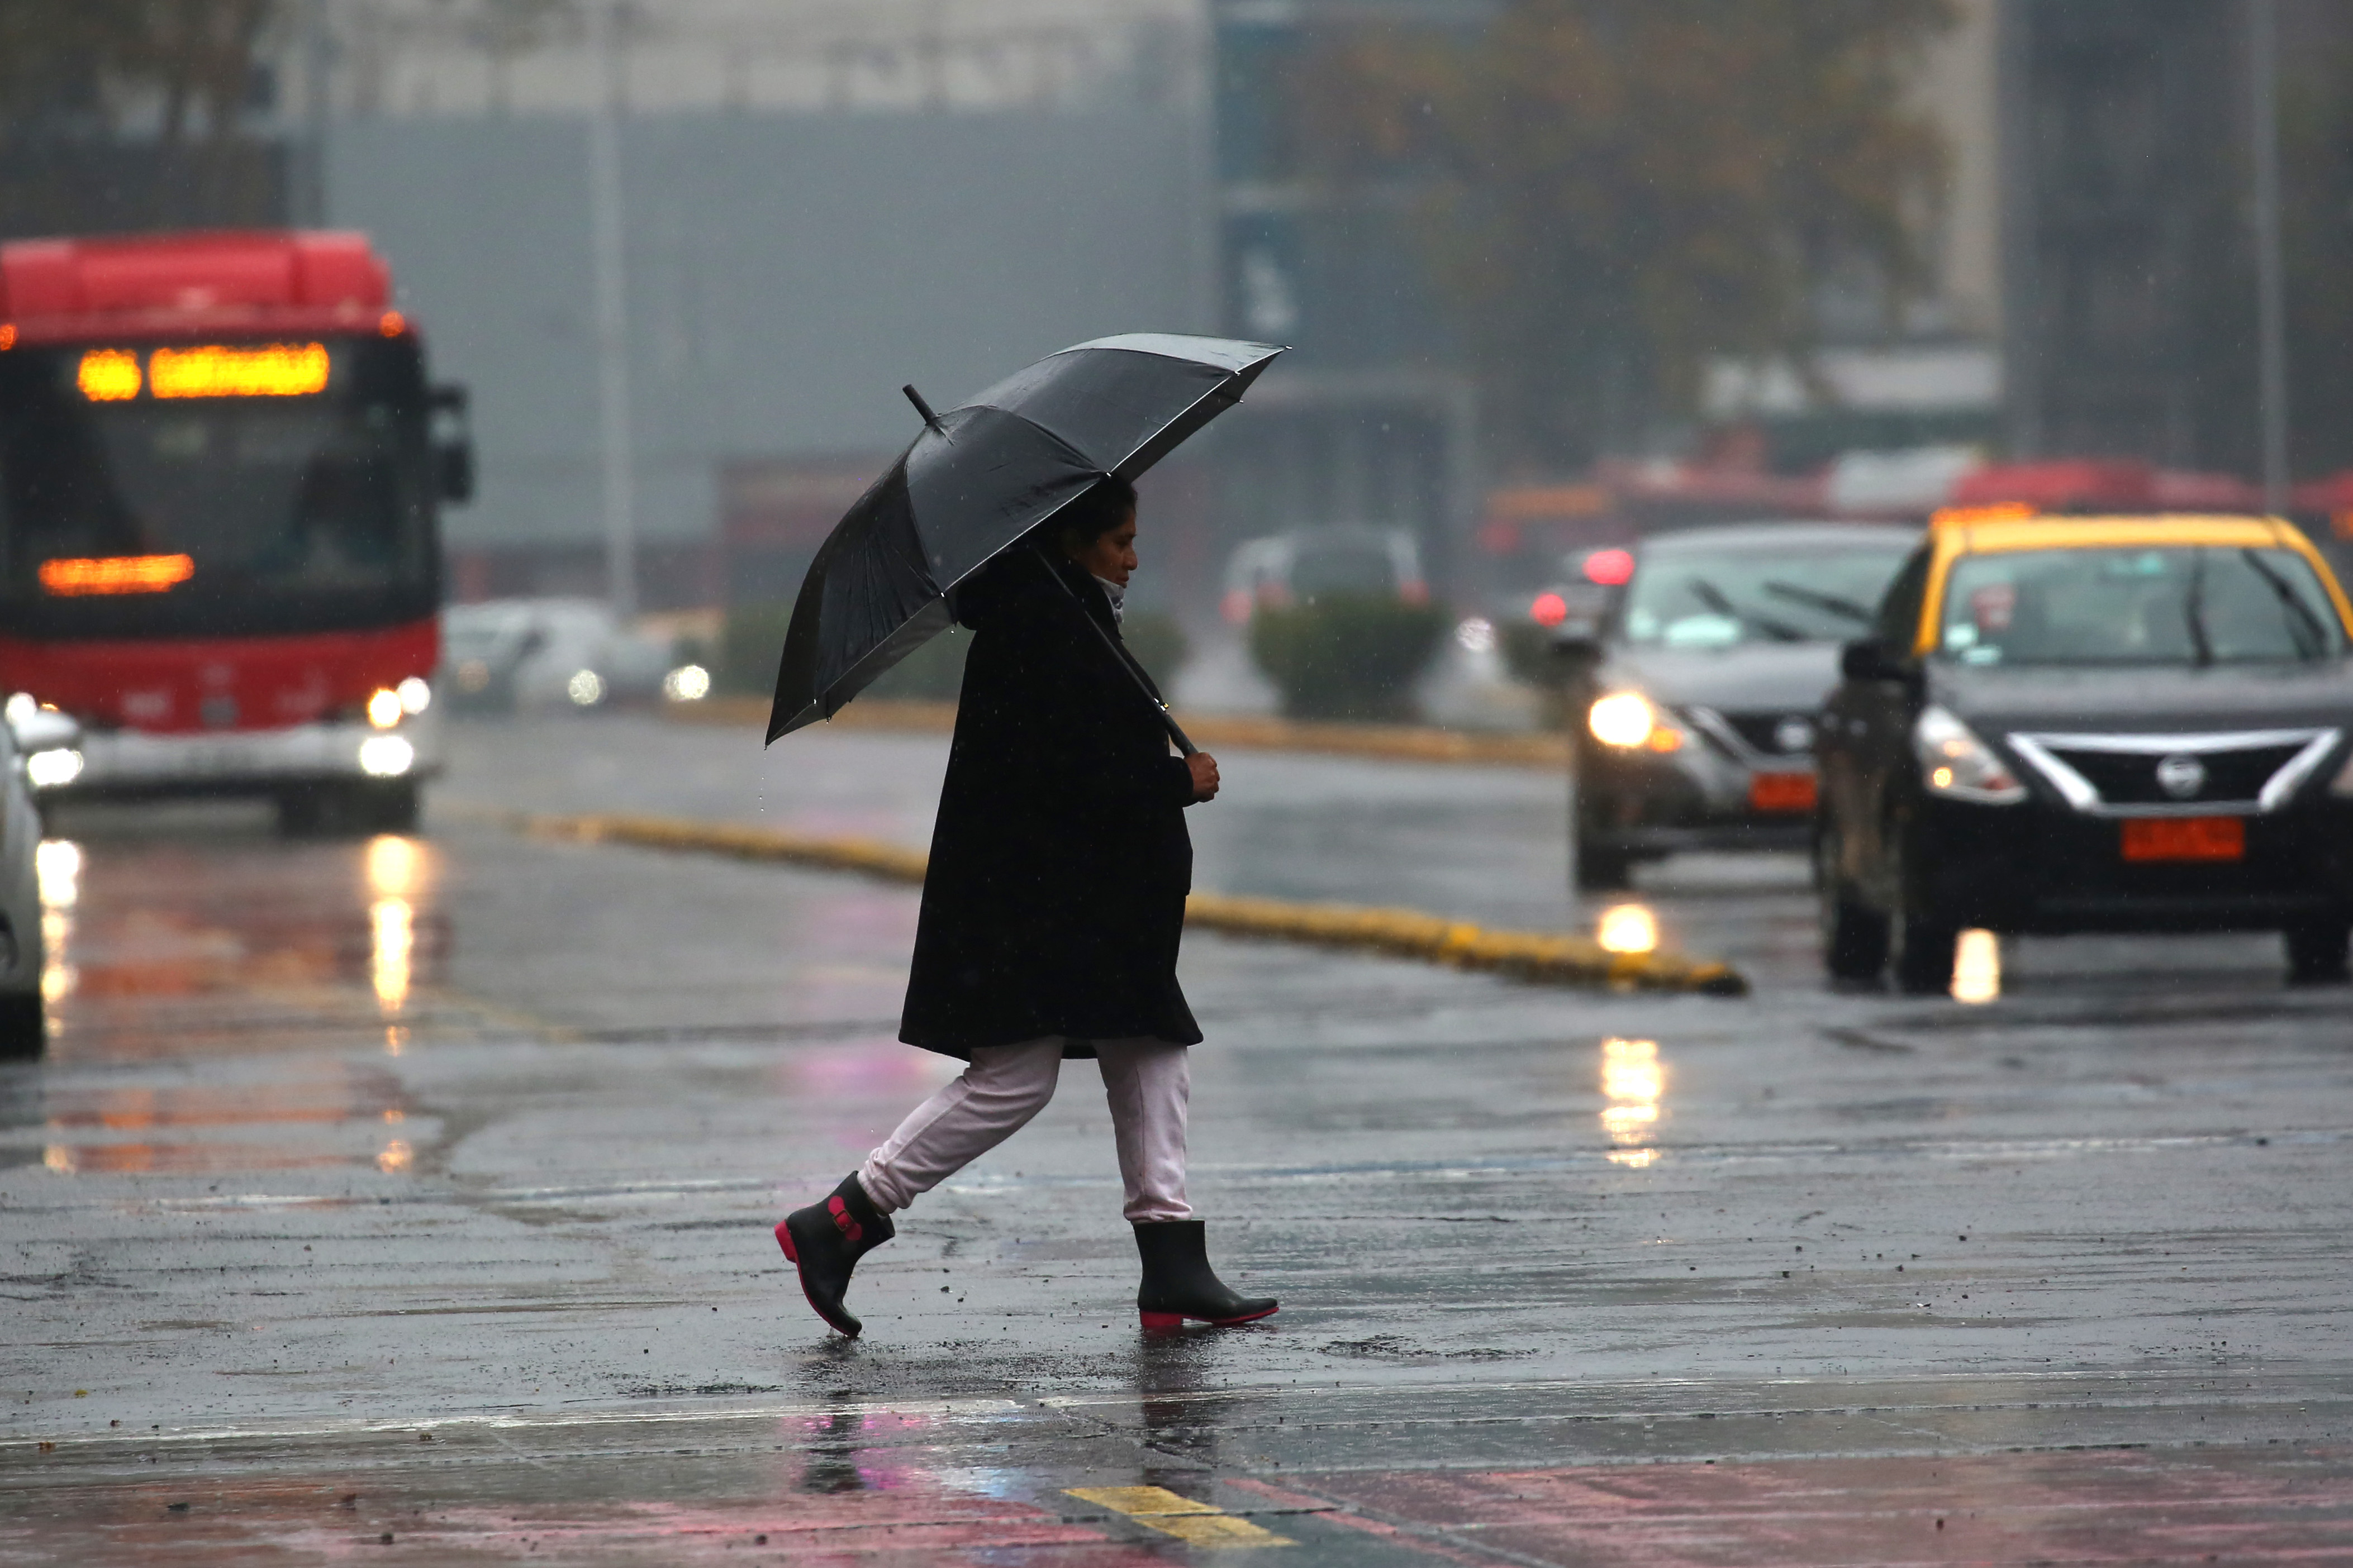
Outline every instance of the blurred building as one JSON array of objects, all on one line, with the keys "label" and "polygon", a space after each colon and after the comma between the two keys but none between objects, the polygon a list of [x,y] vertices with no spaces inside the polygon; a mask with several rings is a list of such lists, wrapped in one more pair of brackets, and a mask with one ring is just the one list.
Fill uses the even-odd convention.
[{"label": "blurred building", "polygon": [[1303,526],[1366,525],[1411,529],[1441,582],[1484,490],[1472,384],[1460,368],[1413,226],[1423,192],[1405,170],[1336,174],[1313,165],[1301,79],[1316,52],[1343,45],[1356,29],[1475,29],[1494,13],[1490,0],[1211,0],[1219,308],[1228,333],[1293,346],[1252,392],[1248,416],[1208,437],[1225,542]]},{"label": "blurred building", "polygon": [[1885,452],[1993,443],[2000,438],[2004,394],[2001,156],[2003,144],[2000,47],[2001,0],[1955,0],[1953,26],[1926,50],[1911,87],[1912,105],[1942,136],[1947,155],[1947,178],[1933,206],[1919,215],[1926,268],[1915,292],[1892,300],[1884,280],[1869,270],[1820,279],[1812,304],[1819,345],[1811,365],[1723,361],[1711,367],[1704,392],[1703,412],[1715,421],[1751,422],[1765,435],[1764,455],[1772,469],[1787,474],[1815,470],[1850,451]]},{"label": "blurred building", "polygon": [[448,520],[453,584],[460,595],[604,589],[606,570],[590,142],[596,114],[608,100],[615,119],[639,602],[650,607],[788,596],[837,498],[887,464],[914,428],[898,386],[912,380],[943,407],[1039,355],[1107,331],[1211,329],[1199,47],[1187,0],[637,0],[615,9],[608,54],[599,55],[585,5],[509,0],[327,0],[289,66],[321,145],[320,216],[375,236],[444,372],[473,387],[480,500]]},{"label": "blurred building", "polygon": [[2252,471],[2256,465],[2255,294],[2250,210],[2247,6],[2204,0],[2010,0],[2003,17],[2003,119],[2010,140],[2006,184],[2009,397],[2006,432],[2014,456],[2140,457],[2179,468]]},{"label": "blurred building", "polygon": [[[2177,468],[2253,475],[2259,468],[2250,5],[2198,0],[2004,0],[2002,68],[2008,446],[2016,457],[2136,458]],[[2353,10],[2336,0],[2279,0],[2282,135],[2291,139],[2296,125],[2342,125],[2347,97],[2343,68],[2353,56]],[[2341,147],[2317,168],[2289,163],[2284,203],[2289,237],[2342,229],[2326,182]],[[2326,277],[2291,279],[2290,323],[2329,316]],[[2287,352],[2303,387],[2343,379],[2311,363],[2316,352],[2342,353],[2293,331]],[[2298,431],[2297,447],[2342,455],[2346,444]],[[2331,411],[2290,408],[2299,425]]]}]

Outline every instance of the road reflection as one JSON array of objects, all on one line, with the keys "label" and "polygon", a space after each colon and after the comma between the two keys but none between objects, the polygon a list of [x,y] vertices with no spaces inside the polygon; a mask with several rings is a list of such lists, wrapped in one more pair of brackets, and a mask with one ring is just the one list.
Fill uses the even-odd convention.
[{"label": "road reflection", "polygon": [[1957,950],[1954,977],[1950,991],[1953,999],[1963,1004],[1979,1005],[1998,999],[2001,993],[2000,949],[1998,937],[1993,931],[1973,929],[1961,932]]},{"label": "road reflection", "polygon": [[1652,1141],[1662,1117],[1667,1072],[1654,1040],[1611,1037],[1600,1043],[1599,1086],[1607,1103],[1599,1115],[1602,1129],[1611,1144],[1607,1156],[1612,1163],[1638,1169],[1652,1164],[1659,1156]]},{"label": "road reflection", "polygon": [[[448,919],[433,907],[439,860],[424,839],[388,836],[360,842],[286,842],[206,819],[191,827],[91,812],[36,851],[47,961],[44,986],[51,1038],[46,1061],[28,1064],[0,1112],[0,1165],[37,1163],[57,1174],[187,1173],[360,1165],[393,1174],[411,1170],[418,1155],[412,1111],[396,1078],[342,1054],[358,1030],[376,1031],[396,1055],[418,994],[447,954]],[[259,1058],[189,1083],[179,1064],[206,1056],[233,1061]],[[98,1078],[73,1069],[109,1062]]]}]

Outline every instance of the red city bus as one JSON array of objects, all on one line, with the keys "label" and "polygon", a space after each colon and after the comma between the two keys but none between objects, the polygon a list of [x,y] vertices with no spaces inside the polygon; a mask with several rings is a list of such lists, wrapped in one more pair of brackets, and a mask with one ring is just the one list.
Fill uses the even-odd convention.
[{"label": "red city bus", "polygon": [[389,268],[356,233],[259,231],[30,241],[0,245],[0,689],[16,711],[37,702],[79,721],[78,749],[42,756],[34,778],[43,800],[248,794],[273,798],[289,830],[406,830],[416,823],[420,785],[441,762],[430,679],[439,654],[439,502],[469,499],[472,476],[461,389],[430,385],[418,331],[392,304]]}]

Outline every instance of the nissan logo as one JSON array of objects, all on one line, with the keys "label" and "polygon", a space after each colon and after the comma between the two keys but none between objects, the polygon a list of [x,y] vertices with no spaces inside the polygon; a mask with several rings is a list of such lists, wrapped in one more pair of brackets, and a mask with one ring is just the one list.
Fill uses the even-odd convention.
[{"label": "nissan logo", "polygon": [[2177,800],[2189,800],[2198,795],[2204,789],[2207,778],[2207,768],[2198,757],[2186,753],[2176,753],[2165,757],[2156,764],[2155,776],[2159,787],[2169,796]]}]

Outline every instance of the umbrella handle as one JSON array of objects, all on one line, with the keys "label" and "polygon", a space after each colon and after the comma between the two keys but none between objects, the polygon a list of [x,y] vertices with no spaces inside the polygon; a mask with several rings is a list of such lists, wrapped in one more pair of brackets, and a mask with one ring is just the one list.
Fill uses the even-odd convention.
[{"label": "umbrella handle", "polygon": [[1169,737],[1183,756],[1190,758],[1200,751],[1175,719],[1165,701],[1158,698],[1134,658],[1088,614],[1075,591],[1058,573],[1041,551],[1032,551],[1050,577],[1070,596],[1088,626],[1136,684],[1139,690],[1151,702]]}]

